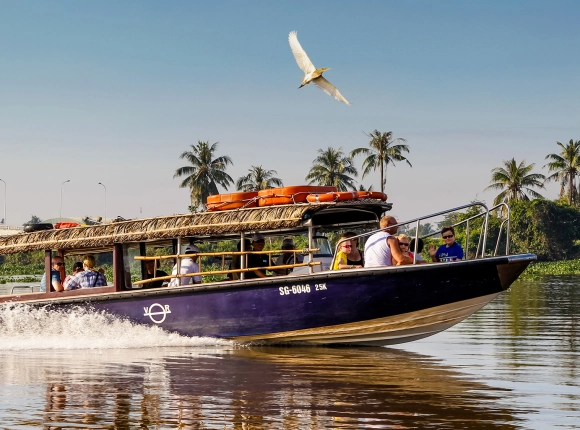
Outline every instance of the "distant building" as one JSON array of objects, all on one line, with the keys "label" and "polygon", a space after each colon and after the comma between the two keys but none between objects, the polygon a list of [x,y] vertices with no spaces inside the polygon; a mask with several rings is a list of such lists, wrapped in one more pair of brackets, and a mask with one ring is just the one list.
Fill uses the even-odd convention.
[{"label": "distant building", "polygon": [[23,232],[23,228],[24,227],[20,226],[0,225],[0,236],[4,236],[16,234],[21,233]]}]

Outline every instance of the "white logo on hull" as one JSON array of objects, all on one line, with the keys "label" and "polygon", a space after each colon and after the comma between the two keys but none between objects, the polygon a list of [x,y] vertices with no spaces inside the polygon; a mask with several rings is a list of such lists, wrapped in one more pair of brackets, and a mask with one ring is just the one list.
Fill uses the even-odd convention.
[{"label": "white logo on hull", "polygon": [[166,315],[171,313],[169,305],[162,305],[157,303],[153,303],[150,307],[144,307],[144,316],[149,316],[152,321],[157,324],[163,323],[166,319]]}]

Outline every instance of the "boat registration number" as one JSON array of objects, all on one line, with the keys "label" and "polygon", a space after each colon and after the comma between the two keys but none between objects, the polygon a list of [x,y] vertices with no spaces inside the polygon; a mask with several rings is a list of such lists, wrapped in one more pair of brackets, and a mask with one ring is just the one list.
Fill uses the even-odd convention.
[{"label": "boat registration number", "polygon": [[289,286],[279,287],[280,295],[285,296],[283,295],[298,294],[309,293],[312,291],[328,290],[327,289],[326,283],[319,283],[321,284],[316,284],[312,287],[308,284],[302,284]]}]

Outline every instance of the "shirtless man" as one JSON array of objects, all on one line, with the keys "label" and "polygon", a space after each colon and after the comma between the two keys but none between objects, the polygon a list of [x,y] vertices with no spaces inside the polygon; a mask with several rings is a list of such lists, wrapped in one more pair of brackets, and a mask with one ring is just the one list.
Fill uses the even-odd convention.
[{"label": "shirtless man", "polygon": [[397,225],[397,220],[392,216],[384,216],[380,221],[380,228],[384,230],[371,235],[366,241],[364,254],[365,258],[365,267],[376,267],[397,265],[412,264],[413,260],[407,256],[403,254],[399,246],[398,239],[395,235],[398,229],[397,227],[391,227]]}]

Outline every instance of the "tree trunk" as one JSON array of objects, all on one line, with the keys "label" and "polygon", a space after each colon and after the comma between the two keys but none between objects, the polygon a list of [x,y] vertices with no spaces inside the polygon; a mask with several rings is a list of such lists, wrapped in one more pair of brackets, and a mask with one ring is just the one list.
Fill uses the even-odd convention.
[{"label": "tree trunk", "polygon": [[381,192],[384,193],[384,178],[383,167],[383,163],[381,160],[380,169],[380,180]]},{"label": "tree trunk", "polygon": [[572,204],[572,200],[573,186],[574,188],[573,181],[573,177],[570,173],[569,178],[569,191],[568,202],[571,207]]}]

